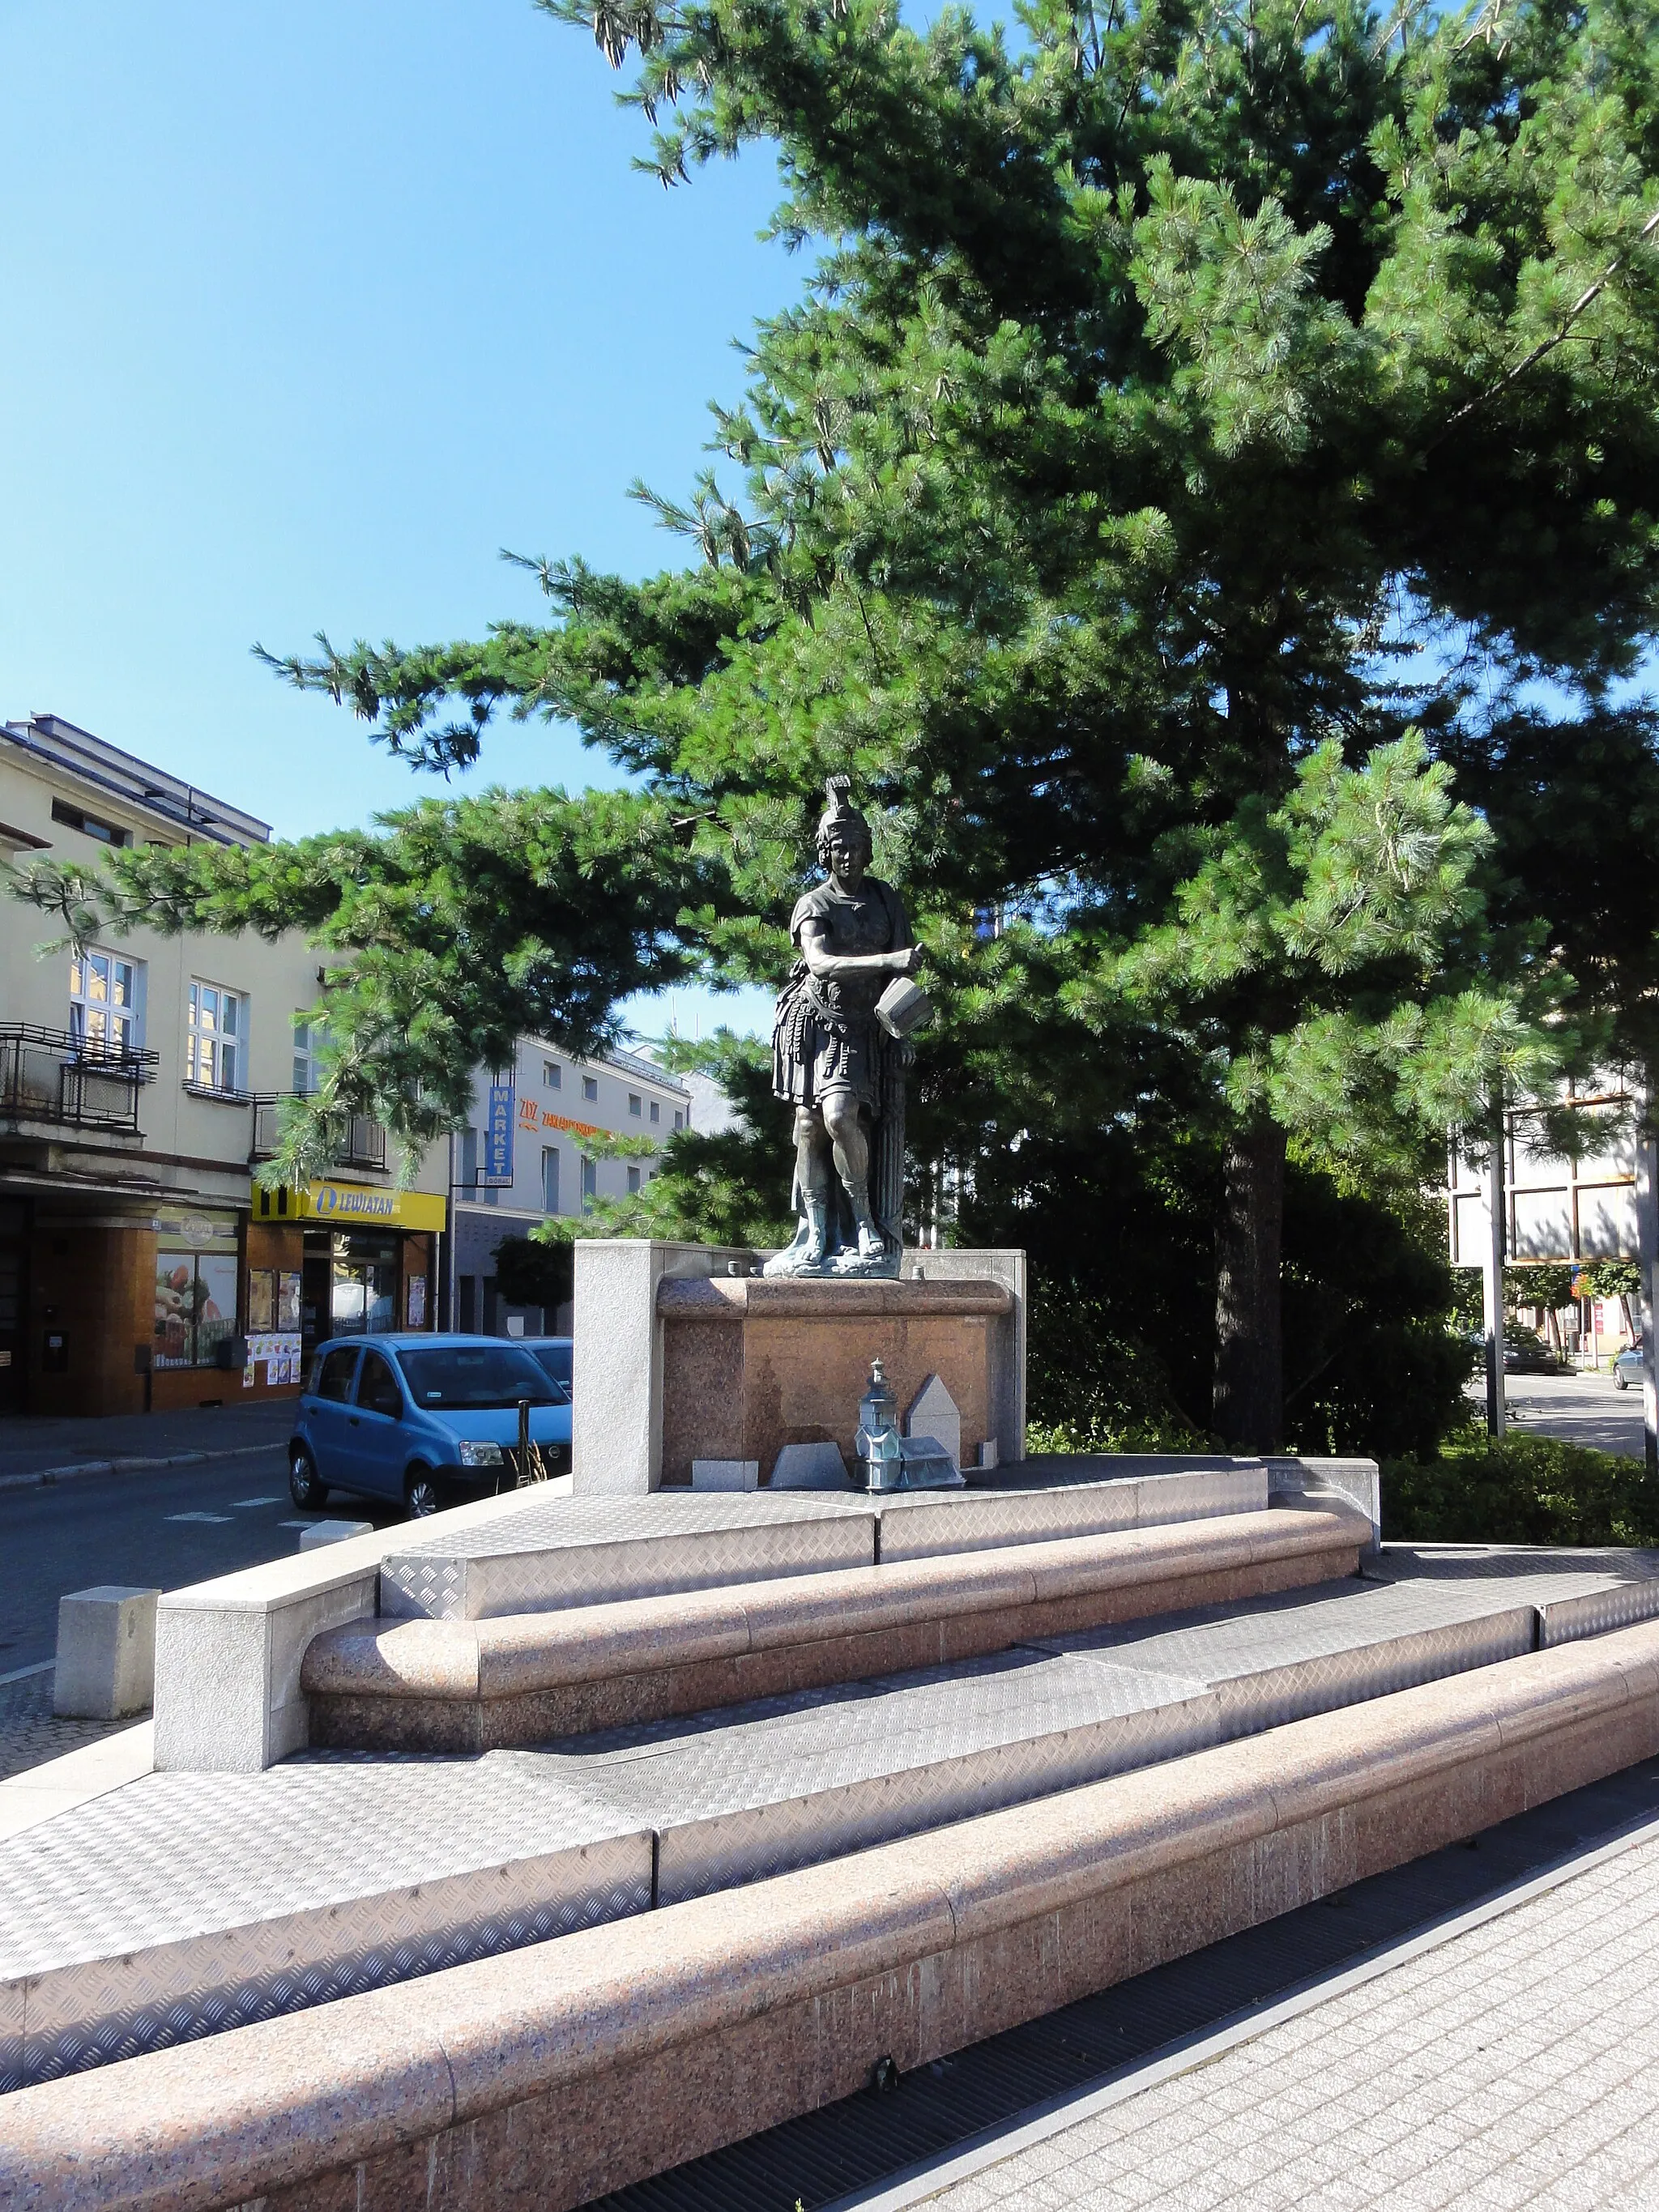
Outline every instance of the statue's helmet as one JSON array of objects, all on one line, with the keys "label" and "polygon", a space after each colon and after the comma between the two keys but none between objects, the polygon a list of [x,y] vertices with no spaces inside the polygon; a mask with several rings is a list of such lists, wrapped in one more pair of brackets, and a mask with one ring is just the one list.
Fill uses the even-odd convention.
[{"label": "statue's helmet", "polygon": [[826,805],[817,830],[817,845],[821,860],[826,860],[832,832],[852,833],[861,845],[866,866],[872,854],[872,840],[868,819],[850,803],[850,779],[844,775],[833,775],[825,780]]}]

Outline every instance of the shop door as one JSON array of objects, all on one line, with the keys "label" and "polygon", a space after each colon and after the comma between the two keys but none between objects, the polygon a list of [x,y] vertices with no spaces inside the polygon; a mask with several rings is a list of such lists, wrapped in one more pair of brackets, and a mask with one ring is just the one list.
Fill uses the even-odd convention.
[{"label": "shop door", "polygon": [[0,1414],[17,1413],[22,1410],[25,1358],[24,1335],[26,1285],[25,1279],[27,1210],[22,1201],[0,1200]]}]

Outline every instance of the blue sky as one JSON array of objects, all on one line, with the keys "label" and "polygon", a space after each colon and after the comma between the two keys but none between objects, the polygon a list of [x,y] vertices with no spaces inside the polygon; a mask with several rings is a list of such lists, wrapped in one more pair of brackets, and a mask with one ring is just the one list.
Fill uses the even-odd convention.
[{"label": "blue sky", "polygon": [[[304,647],[314,631],[410,642],[479,633],[491,618],[537,614],[535,583],[496,559],[502,545],[643,573],[678,551],[624,490],[635,474],[677,495],[703,460],[709,398],[732,398],[744,378],[731,341],[799,291],[803,264],[757,238],[777,192],[765,157],[717,165],[672,193],[629,166],[649,135],[590,40],[515,0],[239,0],[10,1],[0,13],[4,158],[0,249],[7,339],[0,352],[0,483],[7,522],[0,592],[0,716],[52,709],[268,818],[283,835],[359,822],[438,785],[388,758],[347,714],[283,688],[248,653]],[[496,733],[468,785],[612,780],[569,733],[538,725]],[[683,995],[684,1025],[710,1017]],[[742,1026],[764,1012],[744,994]]]}]

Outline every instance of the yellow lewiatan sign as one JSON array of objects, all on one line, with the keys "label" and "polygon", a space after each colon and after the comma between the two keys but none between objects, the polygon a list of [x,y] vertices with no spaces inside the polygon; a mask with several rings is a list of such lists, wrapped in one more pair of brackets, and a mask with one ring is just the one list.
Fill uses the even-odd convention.
[{"label": "yellow lewiatan sign", "polygon": [[289,1218],[307,1218],[343,1226],[373,1224],[419,1231],[442,1231],[447,1225],[447,1199],[441,1194],[413,1191],[379,1188],[324,1180],[287,1193],[287,1209],[280,1207],[280,1196],[262,1189],[258,1192],[259,1218],[271,1220],[285,1210]]}]

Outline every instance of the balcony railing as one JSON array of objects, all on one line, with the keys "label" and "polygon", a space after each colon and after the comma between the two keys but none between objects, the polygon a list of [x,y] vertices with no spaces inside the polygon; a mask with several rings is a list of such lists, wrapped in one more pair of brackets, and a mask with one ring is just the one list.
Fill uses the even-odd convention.
[{"label": "balcony railing", "polygon": [[[334,1162],[337,1167],[381,1170],[386,1166],[387,1142],[386,1127],[368,1116],[352,1116],[343,1144]],[[263,1095],[253,1100],[253,1131],[251,1159],[253,1164],[271,1158],[277,1149],[279,1139],[279,1111],[283,1100],[276,1095]]]},{"label": "balcony railing", "polygon": [[76,1127],[94,1127],[139,1134],[139,1094],[160,1061],[157,1052],[105,1048],[71,1034],[27,1024],[0,1024],[0,1114],[13,1124],[31,1120]]}]

